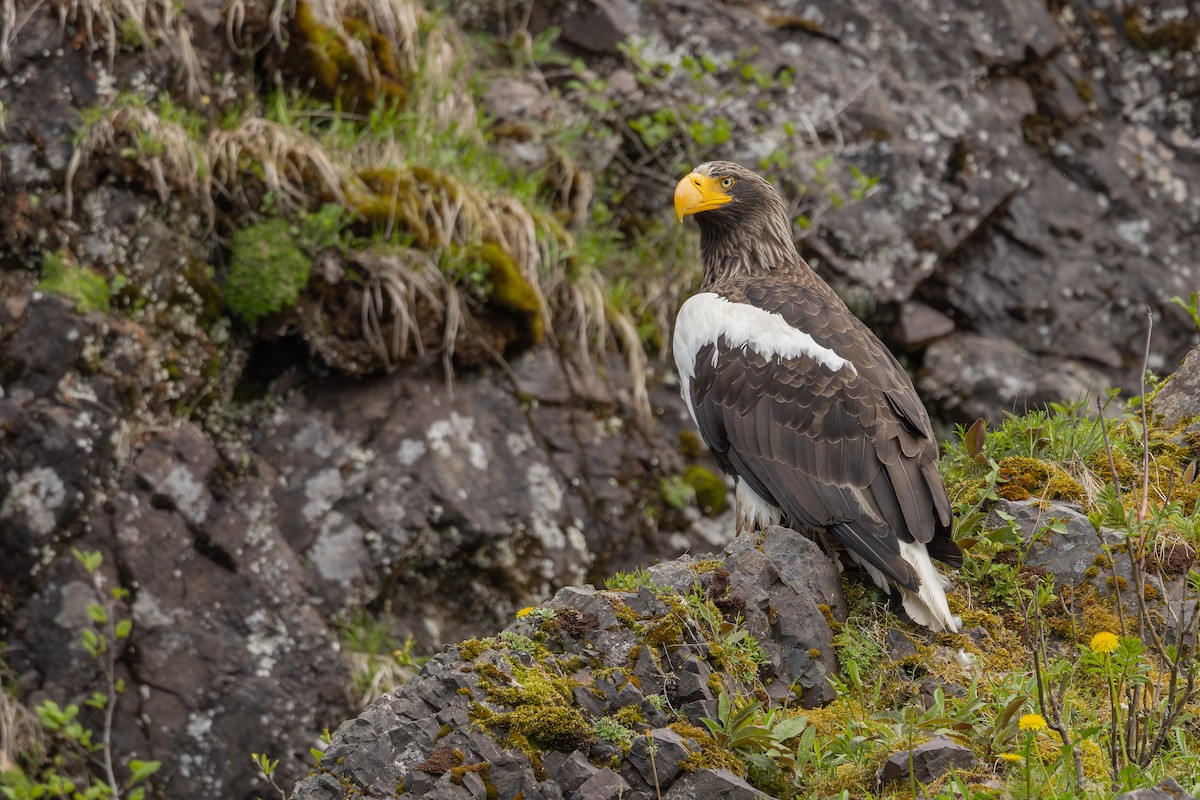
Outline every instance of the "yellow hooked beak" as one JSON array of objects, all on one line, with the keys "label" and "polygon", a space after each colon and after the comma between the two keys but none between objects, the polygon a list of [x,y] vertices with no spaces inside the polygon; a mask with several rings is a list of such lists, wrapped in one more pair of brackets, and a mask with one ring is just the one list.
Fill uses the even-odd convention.
[{"label": "yellow hooked beak", "polygon": [[720,188],[717,179],[693,172],[683,178],[677,185],[674,196],[674,204],[677,216],[681,224],[685,216],[713,209],[730,202],[732,198]]}]

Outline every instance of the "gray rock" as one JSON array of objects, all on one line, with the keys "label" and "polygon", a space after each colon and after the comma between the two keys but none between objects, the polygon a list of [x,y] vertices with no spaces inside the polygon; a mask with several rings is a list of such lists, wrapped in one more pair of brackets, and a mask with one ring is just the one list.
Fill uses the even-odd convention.
[{"label": "gray rock", "polygon": [[718,798],[725,800],[772,800],[769,796],[756,789],[745,781],[727,770],[715,770],[706,768],[685,774],[670,787],[663,795],[664,800],[714,800]]},{"label": "gray rock", "polygon": [[557,752],[550,753],[543,760],[543,764],[549,777],[559,785],[564,793],[568,795],[578,790],[580,786],[597,773],[598,769],[590,763],[586,757],[578,751],[574,751],[569,755]]},{"label": "gray rock", "polygon": [[674,699],[676,703],[684,704],[696,701],[705,701],[713,699],[709,684],[712,671],[707,662],[691,655],[678,670],[674,690]]},{"label": "gray rock", "polygon": [[1197,800],[1194,796],[1188,792],[1173,778],[1167,777],[1155,787],[1144,787],[1117,795],[1113,800]]},{"label": "gray rock", "polygon": [[1191,351],[1180,365],[1154,395],[1150,410],[1165,428],[1171,428],[1184,421],[1200,415],[1200,347]]},{"label": "gray rock", "polygon": [[933,342],[926,352],[922,371],[916,385],[926,400],[937,405],[957,419],[971,420],[981,417],[998,423],[1002,409],[1019,412],[1063,399],[1102,396],[1111,384],[1103,374],[1079,361],[1053,356],[1038,355],[1001,336],[982,336],[974,333],[956,332]]},{"label": "gray rock", "polygon": [[576,795],[581,800],[620,800],[628,795],[630,787],[623,777],[608,767],[604,767],[580,786]]},{"label": "gray rock", "polygon": [[978,762],[971,750],[946,736],[940,735],[909,750],[902,751],[889,757],[877,775],[877,781],[883,785],[906,781],[915,778],[918,783],[923,784],[931,782],[949,770],[970,770]]},{"label": "gray rock", "polygon": [[679,764],[692,752],[686,745],[682,736],[668,728],[660,728],[649,731],[650,736],[637,736],[633,742],[626,761],[637,773],[643,783],[653,788],[661,788],[671,785],[683,770]]}]

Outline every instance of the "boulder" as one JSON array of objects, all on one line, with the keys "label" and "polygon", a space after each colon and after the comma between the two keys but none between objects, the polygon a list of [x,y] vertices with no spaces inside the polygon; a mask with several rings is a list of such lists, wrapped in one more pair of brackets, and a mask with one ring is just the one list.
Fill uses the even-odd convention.
[{"label": "boulder", "polygon": [[905,750],[894,754],[887,759],[877,775],[876,781],[882,786],[914,780],[921,785],[930,783],[948,771],[952,770],[967,771],[975,767],[977,760],[971,749],[943,735],[939,735],[909,750]]},{"label": "boulder", "polygon": [[[498,636],[448,648],[426,664],[420,675],[337,729],[317,771],[296,785],[293,799],[328,798],[335,783],[346,788],[337,797],[383,794],[401,785],[401,798],[422,796],[442,783],[427,767],[453,753],[458,775],[472,765],[487,764],[486,778],[502,797],[522,791],[525,797],[623,797],[630,793],[676,797],[753,797],[757,793],[740,778],[722,770],[684,770],[685,760],[703,758],[699,744],[665,722],[716,716],[711,678],[715,644],[695,637],[709,623],[686,623],[675,606],[686,603],[674,589],[638,593],[595,590],[590,587],[562,589],[542,612],[525,614]],[[768,659],[751,679],[778,696],[813,704],[833,697],[818,686],[833,667],[829,615],[846,618],[836,565],[798,532],[774,527],[760,536],[740,536],[715,561],[682,556],[673,563],[693,577],[683,592],[701,592],[715,604],[726,603],[728,621],[740,616]],[[657,664],[667,693],[650,699],[645,685],[626,672],[635,648]],[[628,719],[661,720],[637,724],[627,750],[599,737],[598,719],[611,728],[620,714]],[[648,573],[679,575],[669,564],[652,567]],[[805,660],[782,657],[792,649],[804,649]],[[719,678],[732,692],[734,679],[726,671]],[[541,765],[535,769],[527,748],[534,747]],[[698,704],[703,713],[689,715],[687,707]],[[536,639],[549,651],[536,656]],[[594,621],[586,627],[576,624],[584,616]]]}]

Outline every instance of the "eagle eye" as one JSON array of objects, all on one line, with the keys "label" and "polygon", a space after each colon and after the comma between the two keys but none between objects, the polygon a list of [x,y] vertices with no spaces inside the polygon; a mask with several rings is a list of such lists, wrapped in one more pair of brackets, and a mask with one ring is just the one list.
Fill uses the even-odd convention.
[{"label": "eagle eye", "polygon": [[733,187],[735,183],[735,179],[731,177],[727,176],[721,180],[720,184],[723,189],[727,190]]}]

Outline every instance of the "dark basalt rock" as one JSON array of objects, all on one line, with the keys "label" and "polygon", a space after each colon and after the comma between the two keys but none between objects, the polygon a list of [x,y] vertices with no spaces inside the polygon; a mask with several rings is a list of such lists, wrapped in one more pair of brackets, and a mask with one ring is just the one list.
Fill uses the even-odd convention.
[{"label": "dark basalt rock", "polygon": [[[469,660],[450,647],[426,664],[420,675],[337,730],[316,774],[298,784],[292,798],[306,800],[327,793],[331,777],[370,796],[400,785],[405,798],[450,789],[426,768],[450,751],[461,754],[462,766],[487,763],[487,779],[503,797],[520,790],[527,797],[669,796],[750,797],[754,791],[738,777],[719,770],[684,771],[683,764],[688,757],[704,758],[698,744],[666,724],[681,719],[700,725],[702,717],[715,718],[717,708],[709,682],[713,674],[708,645],[691,637],[648,643],[668,604],[644,592],[635,594],[575,587],[561,590],[550,604],[555,619],[573,612],[594,614],[598,626],[572,637],[545,637],[550,652],[537,657],[505,647],[506,635],[499,636],[493,649],[471,644]],[[687,592],[717,585],[744,601],[745,622],[770,660],[758,677],[769,691],[796,702],[790,688],[802,685],[804,703],[821,702],[833,652],[827,613],[846,618],[837,567],[808,539],[789,529],[772,528],[760,537],[741,536],[722,553],[716,570],[708,560],[699,571],[689,556],[648,568],[652,581],[668,575],[680,584],[680,566],[693,577]],[[627,751],[592,735],[595,721],[632,708],[648,723],[638,723]],[[661,711],[645,697],[648,690],[628,668],[633,647],[656,662],[668,691]],[[521,700],[521,686],[537,685],[539,669],[547,675],[572,675],[573,691],[539,697],[550,705],[534,707]],[[522,750],[503,746],[522,708],[544,721],[524,734],[539,750],[540,769]],[[513,636],[531,636],[556,626],[527,615],[510,626]],[[575,664],[585,656],[589,667],[569,672],[563,664]],[[790,648],[804,651],[804,660],[784,657]]]},{"label": "dark basalt rock", "polygon": [[954,741],[947,736],[940,735],[909,750],[902,751],[889,757],[877,775],[877,782],[882,785],[908,781],[913,778],[920,784],[928,784],[949,770],[969,770],[975,766],[977,759],[969,748]]}]

